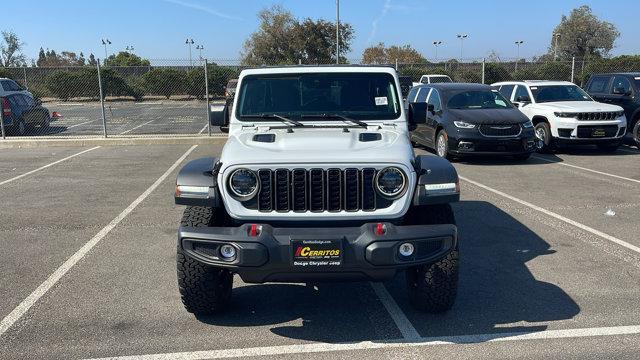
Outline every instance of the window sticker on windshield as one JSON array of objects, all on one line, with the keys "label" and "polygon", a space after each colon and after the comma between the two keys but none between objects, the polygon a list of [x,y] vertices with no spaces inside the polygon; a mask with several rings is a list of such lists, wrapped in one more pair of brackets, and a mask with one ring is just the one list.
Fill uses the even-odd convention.
[{"label": "window sticker on windshield", "polygon": [[637,80],[640,80],[640,77],[636,77],[633,79]]},{"label": "window sticker on windshield", "polygon": [[388,105],[388,101],[387,97],[375,97],[375,102],[376,106],[384,106]]},{"label": "window sticker on windshield", "polygon": [[533,90],[537,90],[539,88],[537,87],[532,87],[529,89]]}]

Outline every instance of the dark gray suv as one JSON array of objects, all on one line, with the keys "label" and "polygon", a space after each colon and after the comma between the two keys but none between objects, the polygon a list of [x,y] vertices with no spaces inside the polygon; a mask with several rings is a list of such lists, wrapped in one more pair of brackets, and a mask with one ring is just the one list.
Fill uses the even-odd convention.
[{"label": "dark gray suv", "polygon": [[624,110],[628,123],[627,129],[632,135],[637,147],[640,149],[640,72],[634,73],[593,74],[586,85],[586,91],[597,101],[621,106]]}]

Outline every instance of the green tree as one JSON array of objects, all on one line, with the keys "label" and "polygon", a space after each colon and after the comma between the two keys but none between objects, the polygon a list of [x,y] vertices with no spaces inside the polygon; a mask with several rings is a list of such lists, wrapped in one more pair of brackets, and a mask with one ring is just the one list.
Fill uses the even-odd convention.
[{"label": "green tree", "polygon": [[112,55],[107,58],[106,63],[109,66],[150,66],[150,61],[142,58],[132,53],[124,51],[122,51],[115,55]]},{"label": "green tree", "polygon": [[[560,24],[556,26],[552,34],[559,34],[558,43],[558,55],[565,59],[573,57],[583,58],[590,57],[606,57],[613,48],[616,40],[621,35],[614,24],[601,20],[593,14],[591,9],[588,5],[584,5],[572,10],[568,17],[563,15]],[[553,55],[555,48],[555,36],[552,35],[551,43],[549,47],[549,53]]]},{"label": "green tree", "polygon": [[169,68],[155,68],[143,75],[142,78],[143,85],[146,93],[150,95],[158,95],[165,96],[168,100],[171,95],[175,95],[184,93],[185,87],[185,72]]},{"label": "green tree", "polygon": [[94,54],[92,52],[89,56],[88,61],[88,65],[92,66],[96,66],[97,65],[97,61]]},{"label": "green tree", "polygon": [[394,45],[386,47],[384,43],[379,43],[376,45],[368,48],[363,51],[362,62],[366,64],[392,64],[396,62],[407,64],[425,64],[427,61],[422,54],[408,44],[400,46]]},{"label": "green tree", "polygon": [[8,31],[2,31],[2,42],[0,42],[0,66],[8,67],[13,66],[26,66],[26,60],[25,56],[21,53],[24,43],[20,41],[18,37],[15,33]]},{"label": "green tree", "polygon": [[[241,56],[243,65],[278,64],[292,64],[300,62],[307,63],[323,63],[335,61],[335,24],[325,20],[313,20],[308,18],[300,21],[280,5],[276,5],[262,10],[257,14],[260,21],[259,27],[245,42]],[[341,53],[347,53],[350,49],[354,34],[352,26],[346,23],[340,23],[340,43]],[[345,57],[341,57],[341,61],[345,61]]]}]

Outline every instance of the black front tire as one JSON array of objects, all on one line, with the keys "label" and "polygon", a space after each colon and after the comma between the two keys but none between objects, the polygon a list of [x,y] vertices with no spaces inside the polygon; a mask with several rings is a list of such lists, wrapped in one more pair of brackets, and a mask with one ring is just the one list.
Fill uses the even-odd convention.
[{"label": "black front tire", "polygon": [[449,152],[448,133],[443,129],[438,132],[436,136],[435,152],[439,156],[451,160],[452,158]]},{"label": "black front tire", "polygon": [[637,148],[640,149],[640,119],[638,119],[633,129],[632,136],[633,134],[633,139]]},{"label": "black front tire", "polygon": [[[187,311],[196,315],[209,315],[223,310],[229,303],[231,298],[233,282],[233,274],[228,270],[207,265],[193,259],[184,253],[180,244],[178,244],[177,253],[177,272],[178,284],[183,304]],[[205,207],[186,207],[180,226],[205,227],[213,225],[213,209]]]},{"label": "black front tire", "polygon": [[547,153],[551,152],[555,148],[549,124],[545,122],[541,122],[536,124],[534,130],[536,135],[542,142],[542,146],[538,151],[542,153]]},{"label": "black front tire", "polygon": [[[457,245],[445,258],[435,263],[431,264],[412,267],[406,270],[406,281],[409,298],[411,305],[419,310],[431,313],[440,313],[451,309],[455,302],[457,296],[457,292],[459,273],[459,261],[458,263],[459,251]],[[448,203],[444,205],[425,206],[425,209],[420,209],[420,213],[424,215],[421,223],[426,225],[447,224],[455,224],[456,223],[453,211]]]}]

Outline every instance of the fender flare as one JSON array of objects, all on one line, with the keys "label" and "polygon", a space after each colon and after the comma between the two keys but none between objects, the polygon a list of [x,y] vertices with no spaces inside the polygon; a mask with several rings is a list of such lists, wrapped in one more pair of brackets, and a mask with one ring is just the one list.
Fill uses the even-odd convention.
[{"label": "fender flare", "polygon": [[184,165],[178,173],[176,181],[175,204],[180,205],[195,206],[220,207],[222,203],[220,193],[217,184],[217,174],[221,164],[218,158],[214,157],[208,157],[193,160]]},{"label": "fender flare", "polygon": [[448,160],[432,155],[418,155],[415,159],[415,167],[418,178],[416,187],[413,198],[413,206],[419,206],[450,203],[459,201],[460,195],[459,177],[455,168]]}]

